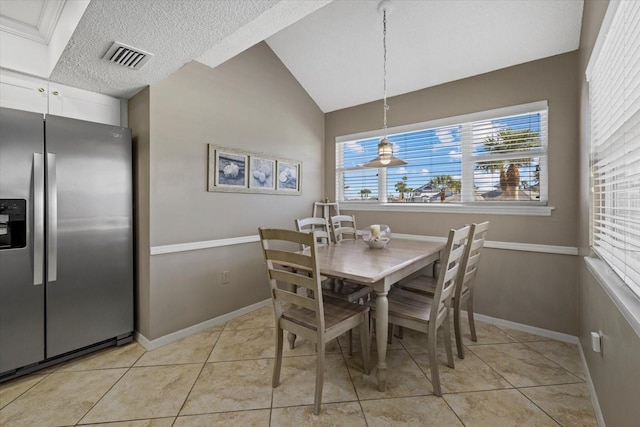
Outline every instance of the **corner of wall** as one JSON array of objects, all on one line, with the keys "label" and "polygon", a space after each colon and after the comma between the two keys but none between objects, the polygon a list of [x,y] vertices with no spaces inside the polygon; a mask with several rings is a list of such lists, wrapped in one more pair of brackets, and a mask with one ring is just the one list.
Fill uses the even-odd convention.
[{"label": "corner of wall", "polygon": [[144,335],[149,335],[150,321],[150,173],[150,89],[149,86],[128,100],[128,123],[132,131],[134,170],[135,245],[136,261],[136,308],[135,329]]}]

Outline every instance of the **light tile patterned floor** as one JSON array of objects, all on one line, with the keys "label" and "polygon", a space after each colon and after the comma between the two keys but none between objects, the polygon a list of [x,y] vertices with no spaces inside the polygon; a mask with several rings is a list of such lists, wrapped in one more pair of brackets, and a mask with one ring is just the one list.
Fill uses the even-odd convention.
[{"label": "light tile patterned floor", "polygon": [[471,342],[466,324],[465,359],[455,358],[456,369],[447,368],[443,342],[439,342],[438,359],[444,396],[433,396],[425,336],[405,329],[403,340],[395,339],[388,352],[389,377],[387,392],[377,392],[375,370],[368,376],[362,373],[358,335],[354,336],[354,356],[348,356],[344,337],[328,345],[322,411],[319,416],[312,416],[315,370],[315,358],[312,345],[300,339],[294,350],[285,350],[280,387],[271,388],[274,347],[273,313],[271,307],[265,307],[216,327],[152,351],[146,351],[135,342],[119,348],[110,348],[40,372],[0,384],[0,423],[3,427],[88,425],[110,427],[265,426],[536,426],[597,426],[576,346],[478,322],[478,343]]}]

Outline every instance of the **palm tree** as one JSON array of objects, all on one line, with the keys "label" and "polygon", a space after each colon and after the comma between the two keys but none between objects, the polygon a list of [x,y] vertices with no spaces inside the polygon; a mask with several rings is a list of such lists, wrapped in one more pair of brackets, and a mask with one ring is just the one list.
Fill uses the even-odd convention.
[{"label": "palm tree", "polygon": [[461,182],[455,179],[450,175],[440,175],[431,179],[429,185],[432,187],[436,187],[442,189],[449,189],[453,192],[459,191],[461,187]]},{"label": "palm tree", "polygon": [[[539,133],[526,129],[515,130],[511,128],[506,128],[499,131],[495,137],[487,137],[484,142],[484,147],[487,152],[495,154],[507,153],[513,151],[523,151],[540,146]],[[500,171],[500,187],[502,190],[505,198],[517,199],[517,194],[520,183],[520,177],[519,168],[523,166],[527,167],[531,165],[531,158],[519,158],[521,159],[499,160],[493,160],[485,162],[480,162],[476,164],[476,169],[492,172]]]},{"label": "palm tree", "polygon": [[441,201],[444,201],[445,194],[445,190],[449,189],[453,192],[459,192],[461,188],[461,184],[460,180],[456,180],[450,175],[440,175],[431,179],[429,186],[436,188],[440,188],[441,192]]},{"label": "palm tree", "polygon": [[371,192],[371,190],[365,188],[361,190],[360,191],[361,198],[368,199]]},{"label": "palm tree", "polygon": [[404,193],[408,191],[407,184],[406,184],[408,179],[405,175],[403,178],[402,176],[402,181],[397,182],[395,185],[395,189],[399,192],[400,196],[400,199],[403,200],[404,198]]}]

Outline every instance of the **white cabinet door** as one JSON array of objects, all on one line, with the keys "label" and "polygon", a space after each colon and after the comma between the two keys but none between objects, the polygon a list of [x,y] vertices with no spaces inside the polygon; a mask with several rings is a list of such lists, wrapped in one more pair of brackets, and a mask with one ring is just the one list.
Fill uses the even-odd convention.
[{"label": "white cabinet door", "polygon": [[114,125],[119,126],[121,122],[120,117],[120,100],[113,97],[84,90],[53,83],[49,83],[49,114]]},{"label": "white cabinet door", "polygon": [[120,126],[121,122],[120,100],[110,96],[41,80],[4,70],[0,70],[0,107],[50,114],[94,122]]},{"label": "white cabinet door", "polygon": [[4,107],[9,108],[40,113],[48,113],[48,96],[47,89],[49,84],[45,81],[28,77],[15,77],[5,72],[0,72],[0,107]]}]

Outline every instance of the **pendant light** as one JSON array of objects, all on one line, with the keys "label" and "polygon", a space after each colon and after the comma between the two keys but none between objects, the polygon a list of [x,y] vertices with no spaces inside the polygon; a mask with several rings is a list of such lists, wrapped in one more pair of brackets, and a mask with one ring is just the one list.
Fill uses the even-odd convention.
[{"label": "pendant light", "polygon": [[387,55],[386,40],[386,20],[387,12],[390,11],[389,0],[382,0],[378,7],[378,11],[382,13],[383,17],[383,72],[384,89],[383,108],[383,137],[378,144],[378,156],[370,161],[364,164],[364,167],[374,167],[376,168],[394,166],[399,166],[407,164],[407,162],[393,156],[393,144],[387,138],[387,112],[390,108],[387,104],[386,59]]}]

